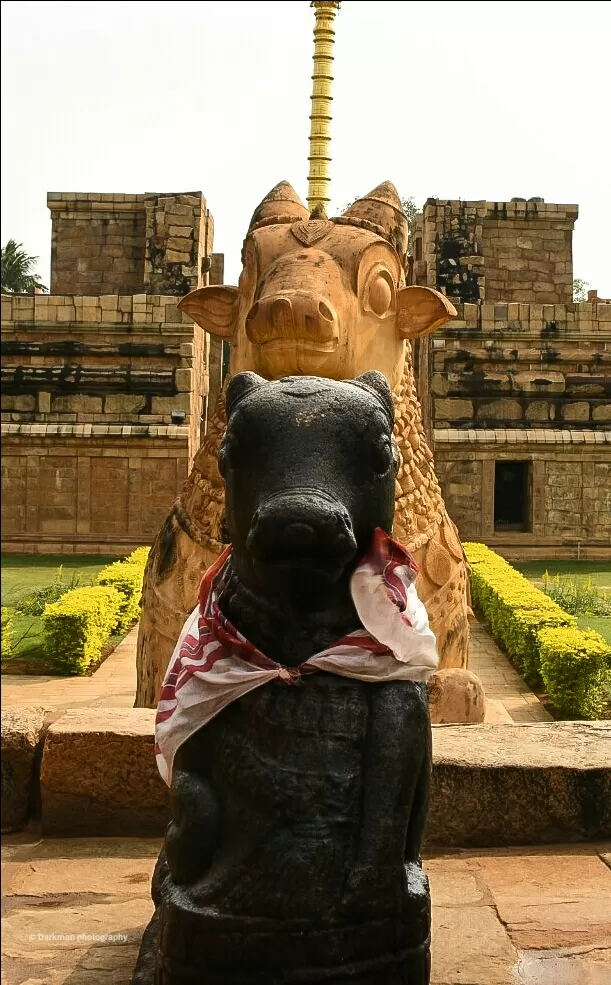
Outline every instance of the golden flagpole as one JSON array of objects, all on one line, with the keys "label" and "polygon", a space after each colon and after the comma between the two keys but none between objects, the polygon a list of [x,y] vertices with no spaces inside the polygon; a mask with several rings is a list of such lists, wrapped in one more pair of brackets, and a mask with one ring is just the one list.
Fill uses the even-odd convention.
[{"label": "golden flagpole", "polygon": [[335,16],[341,5],[337,0],[313,0],[311,6],[315,8],[314,47],[311,105],[310,147],[308,189],[308,204],[310,212],[317,206],[326,207],[330,200],[331,126],[333,48],[335,37]]}]

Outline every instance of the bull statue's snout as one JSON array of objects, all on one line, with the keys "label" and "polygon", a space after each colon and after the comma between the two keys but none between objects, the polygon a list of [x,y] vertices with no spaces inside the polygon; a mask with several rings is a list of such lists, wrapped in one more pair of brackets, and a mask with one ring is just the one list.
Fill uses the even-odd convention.
[{"label": "bull statue's snout", "polygon": [[317,491],[306,490],[276,494],[258,509],[253,517],[247,541],[247,548],[255,562],[267,566],[278,566],[283,569],[292,568],[310,568],[338,577],[356,553],[357,545],[349,514],[338,500]]},{"label": "bull statue's snout", "polygon": [[306,342],[310,345],[323,345],[330,348],[337,346],[339,335],[337,313],[328,299],[308,291],[289,290],[262,298],[252,305],[246,318],[246,334],[253,344]]}]

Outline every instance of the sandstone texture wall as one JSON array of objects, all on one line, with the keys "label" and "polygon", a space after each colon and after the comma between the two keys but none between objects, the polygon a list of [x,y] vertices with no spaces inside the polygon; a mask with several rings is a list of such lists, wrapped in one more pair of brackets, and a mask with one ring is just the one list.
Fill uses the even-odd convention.
[{"label": "sandstone texture wall", "polygon": [[602,428],[611,426],[611,302],[552,304],[485,303],[457,305],[458,317],[434,336],[431,346],[430,388],[434,427],[478,427],[550,427],[567,428],[587,426]]},{"label": "sandstone texture wall", "polygon": [[[428,404],[431,410],[436,466],[446,504],[463,538],[483,541],[511,558],[573,556],[578,549],[585,556],[611,559],[611,302],[594,301],[580,304],[486,303],[457,305],[458,317],[431,340]],[[523,462],[527,471],[524,530],[518,531],[494,529],[495,473],[499,462]]]},{"label": "sandstone texture wall", "polygon": [[541,199],[514,199],[510,202],[496,202],[429,199],[412,224],[411,244],[414,260],[414,282],[440,289],[449,296],[467,302],[483,301],[530,302],[550,304],[571,302],[573,274],[572,251],[572,234],[579,206],[546,203]]},{"label": "sandstone texture wall", "polygon": [[182,295],[204,283],[203,261],[210,258],[213,241],[213,221],[201,192],[182,194],[135,194],[51,193],[46,197],[52,220],[51,294],[120,295],[144,293]]},{"label": "sandstone texture wall", "polygon": [[200,442],[201,415],[208,382],[205,333],[177,309],[175,296],[134,295],[2,297],[2,550],[61,552],[126,552],[139,543],[150,543],[181,487]]},{"label": "sandstone texture wall", "polygon": [[[435,462],[447,507],[463,539],[483,542],[510,559],[575,557],[578,552],[582,557],[611,559],[611,431],[573,430],[569,431],[498,429],[463,430],[435,429]],[[522,532],[497,531],[494,525],[494,492],[496,463],[501,461],[523,461],[529,464],[532,474],[528,529]]]},{"label": "sandstone texture wall", "polygon": [[[207,417],[212,415],[222,387],[223,377],[223,346],[227,344],[217,337],[208,336],[209,344],[209,378],[207,404]],[[213,254],[211,260],[211,268],[209,276],[209,284],[224,284],[224,258],[222,254]]]}]

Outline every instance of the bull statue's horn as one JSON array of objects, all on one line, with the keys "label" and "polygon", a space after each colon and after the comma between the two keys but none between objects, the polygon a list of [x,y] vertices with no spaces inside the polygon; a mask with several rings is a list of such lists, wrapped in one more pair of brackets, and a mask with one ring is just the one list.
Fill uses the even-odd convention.
[{"label": "bull statue's horn", "polygon": [[261,223],[272,223],[274,219],[281,221],[287,221],[287,219],[304,220],[309,219],[309,212],[291,185],[285,181],[281,181],[265,196],[254,212],[249,225],[249,231]]},{"label": "bull statue's horn", "polygon": [[391,242],[401,257],[407,252],[408,232],[408,224],[399,195],[394,185],[387,180],[355,202],[346,209],[341,218],[345,222],[353,219],[357,225],[363,219],[363,224],[372,227],[377,227],[377,231]]}]

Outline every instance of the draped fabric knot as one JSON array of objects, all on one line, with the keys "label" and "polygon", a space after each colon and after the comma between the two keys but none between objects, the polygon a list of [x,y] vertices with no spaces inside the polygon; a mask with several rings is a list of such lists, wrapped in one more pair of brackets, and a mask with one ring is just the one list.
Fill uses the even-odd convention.
[{"label": "draped fabric knot", "polygon": [[159,771],[165,782],[170,784],[174,756],[182,744],[230,703],[254,689],[276,679],[288,685],[297,683],[306,672],[322,671],[371,683],[387,681],[426,681],[437,667],[438,659],[435,637],[429,626],[427,614],[413,584],[418,570],[410,554],[382,530],[377,528],[368,552],[360,561],[351,578],[351,595],[362,627],[343,637],[330,647],[310,657],[300,667],[288,668],[265,656],[236,629],[219,608],[217,590],[231,556],[231,545],[204,574],[200,587],[198,604],[186,621],[171,658],[162,687],[156,718],[156,754]]}]

